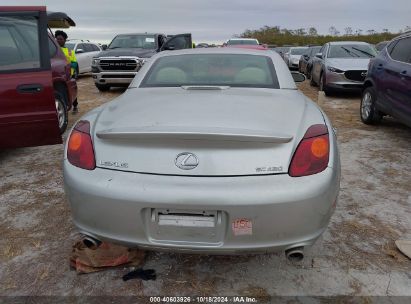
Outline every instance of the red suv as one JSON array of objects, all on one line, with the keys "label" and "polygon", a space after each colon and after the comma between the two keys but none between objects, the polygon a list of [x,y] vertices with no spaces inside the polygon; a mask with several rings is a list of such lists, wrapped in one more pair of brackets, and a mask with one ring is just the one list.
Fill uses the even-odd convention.
[{"label": "red suv", "polygon": [[[70,77],[70,66],[53,36],[47,29],[50,18],[47,14],[45,7],[0,7],[0,149],[44,145],[62,143],[61,134],[66,130],[68,119],[68,112],[77,96],[77,86],[75,80]],[[63,17],[61,24],[74,26],[74,22],[64,14],[60,13],[53,16],[53,24],[59,23],[56,17]]]}]

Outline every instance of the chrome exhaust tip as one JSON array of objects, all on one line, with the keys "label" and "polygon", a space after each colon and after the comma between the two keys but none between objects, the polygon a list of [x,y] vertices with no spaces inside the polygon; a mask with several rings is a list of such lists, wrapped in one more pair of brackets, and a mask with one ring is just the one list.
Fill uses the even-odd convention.
[{"label": "chrome exhaust tip", "polygon": [[99,240],[90,236],[85,235],[82,240],[83,244],[88,248],[94,250],[98,248],[101,244],[102,242]]},{"label": "chrome exhaust tip", "polygon": [[303,260],[304,256],[304,251],[303,253],[304,247],[296,247],[294,248],[286,249],[285,254],[287,258],[290,262],[298,262],[302,260]]}]

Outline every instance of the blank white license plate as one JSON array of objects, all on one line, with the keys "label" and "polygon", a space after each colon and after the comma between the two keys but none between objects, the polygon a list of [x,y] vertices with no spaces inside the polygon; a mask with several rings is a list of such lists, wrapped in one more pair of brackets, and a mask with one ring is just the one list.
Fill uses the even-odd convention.
[{"label": "blank white license plate", "polygon": [[163,226],[169,226],[192,227],[215,227],[215,216],[199,216],[179,215],[159,214],[158,225]]}]

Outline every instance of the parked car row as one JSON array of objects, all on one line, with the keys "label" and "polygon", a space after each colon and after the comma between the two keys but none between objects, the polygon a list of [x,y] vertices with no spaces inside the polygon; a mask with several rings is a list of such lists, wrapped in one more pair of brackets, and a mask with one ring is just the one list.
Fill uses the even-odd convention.
[{"label": "parked car row", "polygon": [[[75,80],[70,77],[70,68],[51,32],[47,32],[47,26],[63,28],[76,25],[65,13],[46,13],[45,9],[29,9],[32,13],[32,18],[21,19],[22,13],[18,9],[11,15],[3,6],[0,21],[0,36],[2,43],[0,49],[0,78],[3,84],[0,88],[1,106],[0,120],[2,141],[0,147],[16,147],[47,144],[61,142],[60,134],[65,131],[68,121],[68,113],[77,97],[77,86]],[[362,120],[366,123],[376,123],[385,115],[397,116],[408,125],[410,121],[410,111],[408,105],[410,98],[410,58],[409,33],[386,44],[375,60],[377,53],[373,47],[366,43],[354,42],[330,42],[321,47],[317,46],[305,47],[277,47],[273,49],[280,54],[284,52],[284,59],[290,69],[297,69],[309,78],[312,85],[318,85],[327,95],[337,90],[363,89],[365,82],[365,88],[362,100],[361,113]],[[72,40],[67,43],[67,47],[76,52],[79,64],[77,75],[92,70],[96,86],[103,91],[113,86],[128,86],[141,67],[156,53],[163,50],[176,50],[192,47],[191,34],[171,35],[145,34],[117,35],[105,52],[99,45],[86,40]],[[227,41],[226,46],[233,48],[245,48],[266,51],[267,47],[259,43],[257,39],[243,38],[235,38]],[[50,71],[50,83],[48,79],[46,71]],[[38,41],[33,41],[34,37],[40,37]],[[371,58],[370,69],[366,75]],[[26,136],[29,129],[31,136]],[[47,97],[51,91],[52,98]],[[42,104],[35,102],[40,99]],[[42,48],[47,45],[47,51]]]},{"label": "parked car row", "polygon": [[351,41],[329,42],[322,46],[278,48],[272,48],[279,53],[285,50],[284,59],[290,69],[295,69],[298,57],[298,70],[309,78],[311,85],[316,86],[327,95],[340,91],[362,91],[360,115],[363,122],[367,124],[376,124],[386,115],[392,116],[410,127],[411,125],[411,33],[406,33],[390,41],[384,41],[374,46],[364,42]]},{"label": "parked car row", "polygon": [[[290,260],[302,260],[304,247],[312,245],[325,230],[336,206],[340,185],[340,160],[336,137],[331,123],[324,112],[297,89],[293,75],[305,77],[289,69],[301,68],[301,56],[306,55],[305,71],[310,70],[311,84],[318,84],[327,95],[338,89],[361,89],[365,85],[361,106],[361,117],[365,123],[377,122],[384,115],[392,115],[407,123],[410,117],[411,35],[404,35],[390,42],[379,55],[369,44],[357,42],[330,42],[318,49],[306,47],[291,47],[284,59],[252,39],[222,48],[202,48],[192,51],[191,35],[137,34],[117,35],[107,49],[94,56],[92,70],[96,85],[130,85],[124,94],[82,116],[69,133],[64,152],[64,183],[75,224],[89,242],[97,245],[105,240],[143,248],[190,252],[232,253],[282,250]],[[1,144],[14,144],[23,137],[46,144],[61,142],[61,121],[77,91],[74,80],[70,77],[70,66],[47,28],[46,8],[26,7],[12,11],[0,8],[0,58]],[[79,54],[95,51],[93,44],[78,40],[72,47]]]}]

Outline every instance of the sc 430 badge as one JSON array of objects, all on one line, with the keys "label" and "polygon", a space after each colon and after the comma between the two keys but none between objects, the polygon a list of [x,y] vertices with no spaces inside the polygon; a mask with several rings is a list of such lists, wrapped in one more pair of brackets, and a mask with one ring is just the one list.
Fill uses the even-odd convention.
[{"label": "sc 430 badge", "polygon": [[281,166],[278,167],[274,166],[272,167],[257,167],[256,170],[257,173],[272,173],[281,172],[283,171],[283,167]]},{"label": "sc 430 badge", "polygon": [[120,168],[128,168],[128,163],[119,162],[105,161],[101,160],[100,163],[101,166],[109,167]]}]

